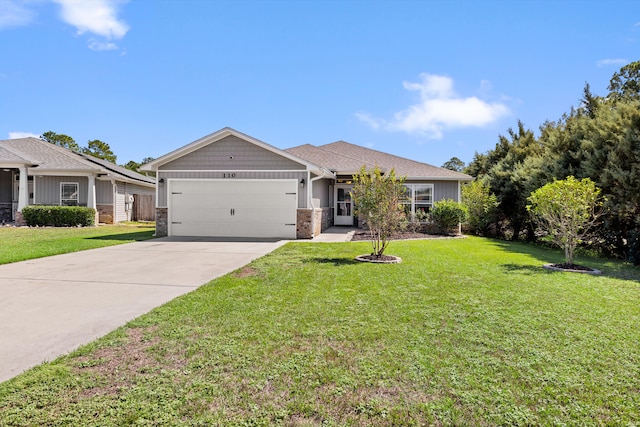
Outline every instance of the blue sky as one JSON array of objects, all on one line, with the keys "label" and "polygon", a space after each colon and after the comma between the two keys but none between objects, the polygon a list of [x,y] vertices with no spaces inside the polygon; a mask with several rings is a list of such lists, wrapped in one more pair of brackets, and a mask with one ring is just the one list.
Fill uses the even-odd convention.
[{"label": "blue sky", "polygon": [[487,152],[519,119],[535,131],[546,120],[556,120],[579,102],[586,81],[595,94],[604,95],[611,75],[625,64],[640,59],[640,1],[307,1],[83,0],[0,0],[0,140],[51,131],[72,136],[80,145],[97,138],[111,145],[121,164],[149,156],[158,157],[227,125],[282,149],[306,143],[317,145],[343,140],[439,166],[455,155],[468,163],[476,152]]}]

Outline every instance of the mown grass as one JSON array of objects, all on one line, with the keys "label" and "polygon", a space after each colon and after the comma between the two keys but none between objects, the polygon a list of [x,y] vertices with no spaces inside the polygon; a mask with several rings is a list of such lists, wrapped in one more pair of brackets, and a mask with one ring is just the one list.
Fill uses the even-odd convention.
[{"label": "mown grass", "polygon": [[64,228],[48,228],[0,227],[0,264],[3,264],[37,258],[60,254],[150,239],[154,232],[154,223],[133,223],[126,225],[114,225],[80,228],[76,227]]},{"label": "mown grass", "polygon": [[474,238],[467,239],[393,242],[389,252],[404,258],[401,265],[374,265],[353,262],[354,256],[368,251],[368,243],[318,244],[293,242],[238,271],[212,282],[149,313],[88,346],[0,385],[0,425],[133,425],[308,426],[515,425],[635,425],[640,418],[640,270],[624,264],[593,259],[578,260],[606,272],[600,277],[544,271],[540,264],[562,260],[558,252],[525,245]]}]

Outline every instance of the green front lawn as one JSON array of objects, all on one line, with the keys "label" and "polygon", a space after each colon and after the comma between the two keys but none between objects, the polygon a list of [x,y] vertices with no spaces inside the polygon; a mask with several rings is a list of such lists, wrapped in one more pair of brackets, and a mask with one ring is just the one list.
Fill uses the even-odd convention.
[{"label": "green front lawn", "polygon": [[532,246],[470,237],[466,239],[392,242],[389,253],[403,257],[402,265],[376,265],[353,262],[354,256],[369,251],[368,243],[291,243],[238,271],[214,281],[143,316],[90,345],[0,385],[0,425],[101,425],[339,426],[496,425],[634,425],[640,418],[640,270],[620,263],[589,259],[577,261],[604,270],[602,277],[544,271],[542,263],[562,261],[562,254]]},{"label": "green front lawn", "polygon": [[64,228],[49,228],[0,227],[0,264],[3,264],[48,256],[102,247],[142,240],[151,239],[154,232],[155,223],[132,223],[127,225],[114,225],[80,228],[76,227]]}]

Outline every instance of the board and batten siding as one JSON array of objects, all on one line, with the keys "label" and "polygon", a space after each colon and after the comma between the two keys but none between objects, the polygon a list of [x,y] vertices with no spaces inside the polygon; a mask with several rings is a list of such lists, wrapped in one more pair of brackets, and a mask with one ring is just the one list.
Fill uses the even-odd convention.
[{"label": "board and batten siding", "polygon": [[305,166],[301,164],[232,135],[230,135],[161,166],[160,170],[289,170],[304,170]]},{"label": "board and batten siding", "polygon": [[434,187],[433,202],[445,199],[451,199],[459,202],[458,197],[458,181],[444,181],[414,180],[405,182],[408,184],[432,184]]},{"label": "board and batten siding", "polygon": [[112,182],[109,180],[95,180],[96,188],[96,204],[102,205],[113,204],[113,197],[114,191]]},{"label": "board and batten siding", "polygon": [[331,206],[330,198],[334,198],[332,193],[330,197],[329,188],[333,185],[333,180],[326,179],[322,179],[314,182],[312,194],[312,202],[314,208],[325,208]]},{"label": "board and batten siding", "polygon": [[459,185],[458,181],[433,181],[434,187],[434,201],[437,201],[445,199],[451,199],[455,201],[459,202],[458,197],[458,185]]},{"label": "board and batten siding", "polygon": [[79,183],[78,205],[86,206],[88,193],[88,178],[80,176],[35,176],[36,183],[35,186],[36,190],[35,199],[35,203],[39,205],[60,205],[60,185],[62,182],[69,183]]},{"label": "board and batten siding", "polygon": [[[157,207],[163,208],[167,208],[167,184],[169,179],[213,179],[244,180],[275,179],[281,180],[286,179],[294,179],[300,182],[301,178],[308,182],[308,175],[307,171],[245,171],[238,170],[237,172],[213,171],[170,171],[160,170],[157,175],[157,193],[158,197],[157,202]],[[306,182],[304,189],[298,186],[298,208],[307,208],[307,191],[310,183]],[[164,182],[159,181],[164,178]]]}]

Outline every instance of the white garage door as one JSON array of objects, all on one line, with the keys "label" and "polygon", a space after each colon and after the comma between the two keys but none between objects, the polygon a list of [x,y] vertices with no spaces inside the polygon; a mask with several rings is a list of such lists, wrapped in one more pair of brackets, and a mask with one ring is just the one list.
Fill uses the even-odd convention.
[{"label": "white garage door", "polygon": [[297,193],[297,180],[169,180],[168,186],[169,196],[169,236],[247,237],[274,237],[292,239],[296,239]]}]

